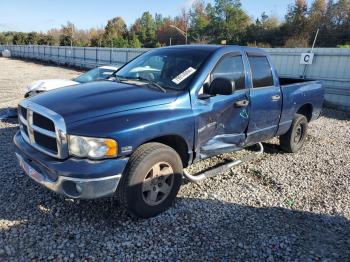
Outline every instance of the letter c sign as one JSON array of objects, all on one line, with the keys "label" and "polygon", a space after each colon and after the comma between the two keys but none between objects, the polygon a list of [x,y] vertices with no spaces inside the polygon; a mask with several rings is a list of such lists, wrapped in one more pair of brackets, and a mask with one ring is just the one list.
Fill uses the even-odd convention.
[{"label": "letter c sign", "polygon": [[313,63],[313,59],[314,55],[313,53],[302,53],[301,55],[300,64],[309,65],[311,65]]}]

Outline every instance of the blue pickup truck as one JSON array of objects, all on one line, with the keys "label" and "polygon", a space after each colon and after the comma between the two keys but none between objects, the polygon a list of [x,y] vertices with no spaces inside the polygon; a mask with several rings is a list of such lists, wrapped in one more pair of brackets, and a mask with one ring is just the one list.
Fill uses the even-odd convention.
[{"label": "blue pickup truck", "polygon": [[[306,138],[308,123],[320,115],[324,97],[324,90],[320,82],[297,79],[279,78],[267,54],[261,49],[235,46],[191,45],[160,48],[145,53],[123,66],[107,81],[101,81],[63,88],[46,93],[21,101],[18,108],[20,129],[14,138],[16,154],[20,165],[27,175],[43,186],[72,199],[91,199],[108,196],[112,196],[133,215],[145,218],[155,216],[170,207],[176,197],[184,176],[194,182],[221,173],[217,170],[197,175],[182,170],[195,162],[219,154],[251,148],[256,154],[263,151],[261,142],[279,136],[281,148],[288,152],[296,152],[301,148]],[[245,161],[238,160],[223,167],[228,168]],[[255,145],[259,145],[259,152],[254,151]]]}]

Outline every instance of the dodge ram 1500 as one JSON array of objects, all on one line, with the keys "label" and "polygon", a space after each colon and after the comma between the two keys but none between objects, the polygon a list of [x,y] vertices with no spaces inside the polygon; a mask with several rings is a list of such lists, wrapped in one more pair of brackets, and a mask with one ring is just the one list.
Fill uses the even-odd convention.
[{"label": "dodge ram 1500", "polygon": [[[158,48],[143,54],[119,69],[109,81],[101,81],[62,88],[21,101],[18,107],[20,130],[14,137],[17,158],[24,172],[41,185],[67,197],[77,199],[91,199],[113,195],[132,214],[144,218],[154,216],[168,209],[176,197],[184,176],[193,181],[214,175],[192,175],[182,170],[196,161],[223,153],[236,151],[258,144],[262,152],[261,142],[279,136],[281,148],[288,152],[296,152],[301,148],[306,138],[308,123],[320,115],[325,91],[320,82],[297,79],[279,78],[267,54],[261,49],[235,46],[192,45]],[[239,160],[225,167],[230,167],[243,161]]]}]

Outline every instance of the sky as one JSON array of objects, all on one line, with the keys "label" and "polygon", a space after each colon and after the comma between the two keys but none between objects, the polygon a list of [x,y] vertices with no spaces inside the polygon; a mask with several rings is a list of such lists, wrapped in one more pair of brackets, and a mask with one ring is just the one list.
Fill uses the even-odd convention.
[{"label": "sky", "polygon": [[[180,13],[181,9],[185,7],[189,7],[194,0],[146,0],[148,1],[134,0],[125,1],[119,0],[102,0],[98,1],[76,0],[2,0],[0,4],[0,31],[21,31],[25,32],[36,31],[40,31],[45,32],[52,28],[58,28],[68,21],[72,22],[80,29],[87,29],[93,27],[104,27],[109,19],[117,16],[121,16],[129,27],[144,11],[150,11],[152,14],[159,13],[165,16],[175,16]],[[288,5],[294,2],[294,0],[241,0],[242,5],[249,15],[255,18],[265,11],[267,14],[276,16],[283,20]],[[206,2],[214,2],[214,0],[206,0]]]}]

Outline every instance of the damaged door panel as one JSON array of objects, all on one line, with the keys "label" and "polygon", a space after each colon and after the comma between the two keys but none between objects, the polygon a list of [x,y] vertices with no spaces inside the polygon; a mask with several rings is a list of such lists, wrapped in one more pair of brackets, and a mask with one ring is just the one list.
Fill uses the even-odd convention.
[{"label": "damaged door panel", "polygon": [[[234,83],[234,90],[232,94],[226,95],[215,94],[203,102],[197,109],[202,109],[197,118],[198,132],[197,136],[199,149],[199,158],[205,158],[222,153],[235,151],[241,149],[246,139],[246,130],[248,126],[249,113],[250,109],[249,89],[246,90],[244,66],[241,54],[237,53],[225,55],[221,58],[210,75],[209,81],[212,83],[214,79],[221,78],[228,79]],[[204,89],[204,93],[211,93],[210,86],[207,82],[207,88]]]}]

